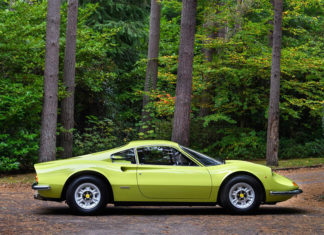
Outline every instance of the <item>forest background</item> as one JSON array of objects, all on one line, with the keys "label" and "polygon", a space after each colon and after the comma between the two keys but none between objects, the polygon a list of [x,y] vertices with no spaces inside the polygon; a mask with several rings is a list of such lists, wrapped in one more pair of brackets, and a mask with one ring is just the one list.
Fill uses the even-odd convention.
[{"label": "forest background", "polygon": [[[136,139],[171,139],[175,97],[182,2],[175,0],[164,0],[162,4],[160,32],[159,61],[157,89],[146,93],[151,98],[147,107],[151,116],[150,123],[143,123],[141,116],[147,57],[150,5],[148,1],[106,0],[92,1],[80,0],[79,7],[76,60],[75,121],[73,151],[73,156],[109,149]],[[190,146],[211,156],[226,159],[264,159],[266,151],[268,105],[269,101],[273,7],[270,0],[250,0],[240,1],[228,0],[216,1],[212,4],[205,0],[198,0],[193,70],[193,88],[191,110]],[[43,91],[47,1],[0,1],[0,172],[22,169],[30,169],[38,159]],[[279,159],[313,157],[324,157],[324,12],[322,0],[284,0],[283,12],[281,62],[280,137]],[[67,94],[62,83],[67,7],[66,2],[62,1],[61,14],[59,103]],[[213,60],[206,60],[205,48],[213,51]],[[61,156],[62,148],[58,140],[57,159]],[[58,122],[57,135],[62,131],[62,126]],[[210,32],[215,33],[215,37],[210,37]],[[151,127],[142,132],[146,125]]]}]

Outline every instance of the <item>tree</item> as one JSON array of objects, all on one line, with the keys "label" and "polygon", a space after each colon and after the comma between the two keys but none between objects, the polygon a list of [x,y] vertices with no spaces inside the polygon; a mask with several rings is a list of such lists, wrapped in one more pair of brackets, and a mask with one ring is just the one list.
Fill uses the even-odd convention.
[{"label": "tree", "polygon": [[266,155],[267,165],[276,166],[278,165],[279,135],[279,109],[280,87],[280,66],[281,52],[282,30],[281,28],[282,24],[282,16],[283,4],[282,0],[274,0],[274,27],[273,34],[272,57],[271,73],[270,90],[269,108],[268,119],[267,142],[267,151]]},{"label": "tree", "polygon": [[64,60],[64,66],[63,83],[66,89],[67,95],[62,101],[61,108],[61,119],[62,125],[64,129],[61,135],[61,145],[63,148],[62,157],[67,158],[72,157],[72,153],[73,139],[72,129],[74,126],[74,104],[75,82],[75,70],[76,46],[77,28],[78,6],[78,0],[68,0],[67,16],[66,39],[65,53]]},{"label": "tree", "polygon": [[172,141],[178,142],[180,144],[187,146],[189,145],[190,129],[191,96],[192,90],[192,81],[193,59],[196,19],[197,0],[184,0],[182,5],[181,22],[180,38],[178,67],[177,76],[175,108],[172,133]]},{"label": "tree", "polygon": [[[214,18],[220,13],[220,9],[223,4],[221,1],[216,1],[212,0],[207,2],[208,5],[205,9],[203,28],[207,36],[206,40],[202,43],[206,45],[202,51],[204,55],[205,61],[210,65],[213,60],[214,54],[218,54],[222,51],[220,49],[216,50],[210,46],[216,38],[224,40],[226,34],[224,26]],[[203,91],[201,96],[200,103],[200,112],[198,116],[203,117],[209,114],[210,110],[210,103],[212,103],[212,96],[210,95],[211,91],[210,87],[206,87]],[[205,81],[211,81],[207,74],[204,77]]]},{"label": "tree", "polygon": [[[150,119],[150,114],[145,108],[149,101],[149,97],[147,93],[153,89],[154,91],[156,88],[158,73],[158,59],[159,51],[160,29],[161,3],[161,0],[151,0],[150,26],[149,39],[147,68],[146,72],[144,92],[143,100],[142,121],[143,125],[147,124]],[[142,125],[141,132],[147,130]]]},{"label": "tree", "polygon": [[56,137],[57,115],[58,93],[58,81],[59,59],[59,47],[60,25],[60,1],[54,0],[48,0],[48,11],[47,16],[46,37],[45,60],[44,83],[44,89],[43,104],[41,124],[40,149],[39,152],[39,162],[44,162],[52,160],[55,160],[56,150]]}]

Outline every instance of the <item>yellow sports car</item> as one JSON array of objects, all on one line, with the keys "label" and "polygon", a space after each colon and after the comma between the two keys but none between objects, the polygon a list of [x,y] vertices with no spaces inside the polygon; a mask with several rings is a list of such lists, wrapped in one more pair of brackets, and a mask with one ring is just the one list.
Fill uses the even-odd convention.
[{"label": "yellow sports car", "polygon": [[289,179],[275,173],[268,167],[243,161],[231,160],[224,161],[215,159],[171,141],[150,140],[148,141],[133,141],[124,146],[105,151],[67,159],[35,164],[36,174],[36,181],[32,187],[36,191],[35,198],[43,200],[66,201],[70,208],[78,213],[93,214],[104,208],[108,202],[117,205],[212,205],[217,204],[233,212],[240,213],[250,212],[258,208],[260,204],[274,204],[288,199],[302,192],[298,185]]}]

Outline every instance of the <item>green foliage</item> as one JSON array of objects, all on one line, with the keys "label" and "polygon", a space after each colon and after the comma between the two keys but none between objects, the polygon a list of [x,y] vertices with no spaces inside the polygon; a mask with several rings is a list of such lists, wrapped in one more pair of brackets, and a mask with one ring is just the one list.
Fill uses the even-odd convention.
[{"label": "green foliage", "polygon": [[113,59],[113,60],[118,66],[121,73],[126,69],[132,68],[138,57],[138,47],[143,47],[144,39],[146,39],[147,34],[146,27],[147,19],[149,11],[149,6],[146,1],[138,0],[129,1],[125,0],[113,1],[115,0],[93,0],[91,1],[80,1],[81,6],[87,3],[92,2],[97,4],[95,11],[87,20],[87,24],[99,31],[103,31],[107,29],[115,29],[116,33],[116,37],[114,42],[116,46],[108,52],[108,57]]},{"label": "green foliage", "polygon": [[217,113],[203,117],[204,121],[203,126],[206,127],[207,127],[210,122],[212,121],[217,122],[221,121],[225,121],[231,124],[235,124],[236,122],[236,121],[227,116],[223,114],[215,114]]},{"label": "green foliage", "polygon": [[[225,159],[257,159],[264,158],[266,149],[265,148],[265,132],[256,132],[250,129],[244,128],[224,128],[220,127],[216,130],[212,129],[207,131],[206,135],[197,133],[195,138],[205,139],[209,139],[209,141],[214,143],[209,145],[205,145],[205,143],[196,141],[194,147],[211,156],[220,158]],[[202,128],[198,123],[194,123],[193,126],[194,130],[199,131],[195,128]]]},{"label": "green foliage", "polygon": [[2,157],[0,155],[0,172],[8,172],[10,171],[19,169],[19,162],[16,161],[18,160],[14,158]]},{"label": "green foliage", "polygon": [[[193,78],[191,145],[211,155],[226,158],[252,159],[265,157],[267,114],[268,109],[271,61],[271,48],[269,40],[269,35],[272,28],[270,22],[273,18],[273,10],[270,1],[259,0],[257,1],[245,1],[238,7],[236,1],[209,2],[205,1],[201,2],[198,9]],[[324,56],[323,52],[324,44],[322,33],[318,30],[324,26],[324,11],[317,0],[302,1],[290,0],[284,5],[282,58],[281,65],[280,134],[283,143],[280,146],[280,157],[285,158],[293,157],[291,147],[285,140],[296,141],[296,147],[304,151],[297,156],[301,157],[312,156],[320,156],[321,152],[320,144],[314,144],[321,140],[323,131],[322,126],[324,87]],[[168,1],[162,8],[160,56],[158,86],[152,106],[158,107],[155,122],[164,122],[166,118],[171,122],[173,112],[171,102],[160,102],[158,95],[166,93],[174,96],[177,70],[177,53],[180,18],[179,7],[175,1]],[[225,36],[207,40],[207,35],[212,31],[216,33],[225,27]],[[213,49],[214,53],[212,61],[208,63],[203,53],[203,48]],[[208,28],[204,23],[206,19],[212,22]],[[207,114],[202,114],[202,108],[207,110]]]},{"label": "green foliage", "polygon": [[86,125],[90,126],[83,129],[82,133],[78,132],[74,133],[74,145],[73,152],[75,156],[106,150],[117,146],[118,142],[116,136],[114,136],[116,130],[114,124],[112,120],[106,119],[100,120],[94,116],[87,116],[88,121]]},{"label": "green foliage", "polygon": [[311,141],[304,143],[299,143],[294,139],[286,139],[282,138],[280,144],[280,151],[279,153],[281,158],[285,158],[286,159],[290,158],[294,158],[313,157],[322,157],[324,154],[324,140],[323,138],[314,140],[315,141]]},{"label": "green foliage", "polygon": [[[41,112],[42,108],[43,84],[45,49],[46,14],[47,1],[30,4],[20,1],[13,3],[12,10],[0,8],[0,71],[0,147],[1,157],[8,170],[18,168],[17,161],[22,169],[29,168],[37,161]],[[97,9],[93,4],[79,10],[79,16],[77,42],[76,87],[76,118],[80,120],[81,112],[94,103],[100,103],[105,95],[105,85],[115,78],[114,65],[105,54],[114,47],[114,41],[115,33],[114,29],[106,29],[101,32],[96,31],[85,24],[86,20]],[[60,71],[63,71],[63,62],[65,42],[66,8],[66,3],[62,8],[61,36],[60,45]],[[60,81],[59,88],[59,100],[66,95]]]},{"label": "green foliage", "polygon": [[[95,1],[80,1],[77,36],[76,79],[74,146],[74,156],[107,149],[134,139],[171,139],[172,121],[174,111],[182,1],[174,0],[162,1],[159,67],[157,90],[148,92],[151,101],[147,106],[152,118],[150,123],[141,123],[141,110],[147,59],[147,45],[149,25],[149,1],[130,1],[99,0]],[[236,1],[198,1],[196,36],[194,57],[191,123],[191,146],[212,156],[230,159],[253,159],[265,157],[268,101],[269,96],[271,57],[270,33],[272,29],[273,7],[269,0],[247,0],[238,5]],[[30,4],[23,1],[15,1],[9,11],[8,1],[1,1],[0,9],[0,171],[28,168],[37,160],[41,111],[42,106],[47,1],[34,1]],[[320,0],[289,0],[284,3],[283,22],[283,38],[281,68],[280,129],[279,158],[323,157],[324,109],[324,42],[322,33],[324,25],[324,10]],[[67,6],[65,0],[61,10],[60,61],[60,77],[62,77],[65,40]],[[204,49],[213,50],[213,59],[207,62]],[[59,87],[59,100],[66,96],[60,79]],[[152,127],[148,132],[138,133],[139,127],[145,125]],[[211,32],[217,33],[215,39],[208,38]]]},{"label": "green foliage", "polygon": [[45,18],[44,13],[46,9],[46,4],[34,5],[17,3],[13,5],[14,11],[9,11],[5,9],[0,10],[0,65],[2,72],[0,76],[0,140],[1,164],[0,171],[8,171],[19,167],[26,168],[30,166],[37,158],[39,129],[42,95],[42,76],[44,64],[44,46]]}]

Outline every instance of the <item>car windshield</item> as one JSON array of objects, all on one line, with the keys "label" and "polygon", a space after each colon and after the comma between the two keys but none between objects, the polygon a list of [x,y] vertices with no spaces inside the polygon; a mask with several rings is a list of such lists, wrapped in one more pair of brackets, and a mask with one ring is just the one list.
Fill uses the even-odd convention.
[{"label": "car windshield", "polygon": [[221,160],[215,159],[205,155],[196,151],[183,146],[180,146],[184,151],[193,157],[205,166],[210,166],[219,165],[225,163]]}]

